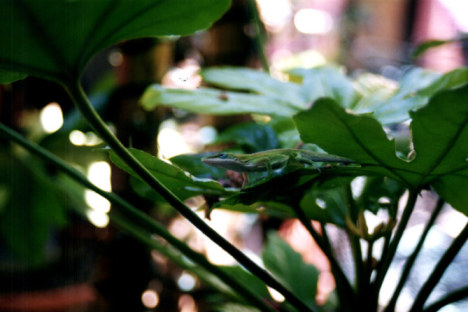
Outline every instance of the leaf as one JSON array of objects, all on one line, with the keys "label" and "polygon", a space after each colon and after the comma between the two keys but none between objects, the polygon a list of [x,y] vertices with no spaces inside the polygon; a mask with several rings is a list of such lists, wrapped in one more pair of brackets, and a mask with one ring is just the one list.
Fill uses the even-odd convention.
[{"label": "leaf", "polygon": [[344,199],[344,195],[341,187],[329,188],[322,188],[317,186],[313,188],[301,199],[300,206],[304,211],[309,219],[327,223],[331,223],[344,228],[346,225],[346,203]]},{"label": "leaf", "polygon": [[413,137],[414,150],[416,151],[416,157],[411,163],[412,168],[422,173],[425,179],[423,183],[431,179],[428,174],[436,174],[440,175],[454,173],[461,170],[467,166],[468,150],[468,84],[465,87],[451,91],[442,92],[433,97],[427,106],[417,111],[410,114],[413,119],[411,126]]},{"label": "leaf", "polygon": [[467,40],[468,36],[460,36],[462,37],[445,40],[429,40],[422,43],[417,46],[412,53],[412,58],[415,59],[419,58],[419,57],[430,49],[458,41]]},{"label": "leaf", "polygon": [[317,286],[319,271],[312,265],[304,263],[300,254],[295,251],[274,232],[270,232],[267,239],[267,243],[263,252],[262,257],[266,269],[272,273],[276,278],[299,298],[305,302],[308,306],[315,306],[315,298],[317,290]]},{"label": "leaf", "polygon": [[[214,181],[198,179],[188,175],[182,170],[159,159],[141,150],[130,148],[129,150],[131,154],[149,170],[163,185],[169,189],[178,197],[183,200],[193,196],[202,194],[219,195],[225,195],[229,193],[218,183]],[[112,151],[110,151],[110,157],[113,163],[134,177],[139,179],[139,176],[129,167]]]},{"label": "leaf", "polygon": [[[314,143],[330,153],[350,158],[364,164],[361,169],[362,174],[378,174],[389,177],[404,183],[410,187],[420,188],[432,184],[444,199],[457,209],[464,213],[468,213],[468,200],[460,188],[467,185],[468,153],[468,84],[461,88],[441,92],[432,97],[427,105],[415,112],[409,113],[413,120],[411,126],[414,150],[415,155],[413,160],[407,162],[395,156],[394,143],[388,139],[380,124],[370,116],[362,115],[354,115],[347,112],[330,99],[319,100],[310,110],[297,114],[294,119],[304,142]],[[455,190],[463,193],[457,195]]]},{"label": "leaf", "polygon": [[375,99],[375,102],[370,105],[368,109],[359,111],[360,112],[373,112],[374,117],[384,124],[398,123],[408,120],[410,111],[423,107],[429,102],[430,98],[440,91],[458,88],[468,81],[468,68],[460,68],[442,75],[418,68],[415,68],[407,73],[400,82],[400,86],[393,96],[385,100]]},{"label": "leaf", "polygon": [[272,96],[225,91],[207,88],[199,88],[195,90],[177,89],[166,89],[159,85],[154,84],[145,91],[141,100],[144,109],[148,110],[152,110],[159,105],[163,105],[184,110],[195,113],[220,115],[243,114],[255,113],[257,114],[285,116],[288,118],[300,110],[290,103],[282,99]]},{"label": "leaf", "polygon": [[[405,190],[405,189],[401,183],[385,177],[379,176],[371,176],[366,178],[362,191],[358,198],[356,200],[357,205],[376,214],[380,208],[391,208],[398,207],[398,202]],[[390,215],[395,216],[396,211],[389,209]]]},{"label": "leaf", "polygon": [[8,197],[4,208],[0,213],[0,232],[2,239],[12,252],[24,263],[30,266],[35,267],[44,263],[46,245],[50,238],[53,229],[65,224],[65,210],[63,205],[59,202],[53,181],[41,169],[40,165],[30,159],[24,162],[6,154],[0,154],[0,184],[8,187]]},{"label": "leaf", "polygon": [[[227,10],[230,4],[230,0],[200,0],[196,1],[186,0],[148,0],[128,1],[106,0],[77,0],[73,1],[61,0],[49,1],[27,0],[0,0],[0,34],[2,50],[0,48],[0,69],[51,79],[63,84],[77,79],[92,56],[105,48],[122,41],[136,38],[175,35],[185,35],[207,27]],[[6,79],[2,72],[2,80]]]},{"label": "leaf", "polygon": [[355,115],[347,112],[332,99],[319,99],[310,110],[299,113],[293,118],[304,142],[316,144],[328,153],[353,159],[359,163],[368,165],[366,169],[370,171],[379,173],[410,184],[417,177],[410,174],[403,175],[394,168],[407,168],[407,163],[396,156],[394,142],[388,138],[380,123],[375,119],[370,116],[364,115]]},{"label": "leaf", "polygon": [[27,77],[27,75],[20,73],[19,73],[12,71],[4,70],[0,69],[0,84],[6,84],[19,80],[23,79]]},{"label": "leaf", "polygon": [[215,140],[214,144],[235,142],[247,153],[252,153],[267,150],[279,148],[279,142],[273,129],[269,126],[252,122],[248,123],[243,123],[232,126],[222,132]]},{"label": "leaf", "polygon": [[248,91],[253,93],[276,97],[292,104],[298,108],[305,108],[308,103],[307,100],[302,97],[301,88],[299,84],[277,80],[266,73],[256,70],[246,68],[224,67],[218,68],[211,68],[203,70],[201,73],[203,81],[209,84],[231,90]]},{"label": "leaf", "polygon": [[302,88],[301,92],[304,99],[309,105],[322,97],[328,97],[333,99],[338,102],[341,106],[348,108],[352,108],[361,97],[356,91],[351,81],[337,69],[330,66],[324,66],[311,69],[296,69],[291,71],[290,74],[296,80],[298,76],[302,81]]},{"label": "leaf", "polygon": [[241,283],[251,292],[264,299],[272,299],[264,283],[255,276],[250,273],[243,268],[239,266],[223,266],[220,268],[224,271],[234,279]]}]

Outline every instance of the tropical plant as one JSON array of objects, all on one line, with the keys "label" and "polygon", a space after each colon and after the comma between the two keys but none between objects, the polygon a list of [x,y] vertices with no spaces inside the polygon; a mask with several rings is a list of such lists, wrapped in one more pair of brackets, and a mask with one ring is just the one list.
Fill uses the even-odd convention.
[{"label": "tropical plant", "polygon": [[[417,246],[407,261],[399,282],[385,310],[392,311],[425,239],[445,201],[460,212],[467,214],[468,148],[468,70],[463,68],[441,76],[417,68],[409,71],[398,84],[368,73],[351,80],[335,68],[298,69],[288,73],[289,81],[281,81],[259,71],[229,68],[208,69],[202,72],[205,82],[216,87],[191,90],[165,89],[158,85],[149,88],[141,101],[147,110],[164,105],[199,113],[228,115],[242,113],[253,114],[255,122],[229,129],[217,139],[233,142],[235,150],[249,153],[265,150],[297,147],[304,143],[304,148],[350,158],[355,163],[344,166],[323,163],[313,166],[303,163],[290,168],[287,164],[277,170],[250,174],[249,182],[240,189],[220,184],[215,180],[225,175],[225,171],[209,167],[200,162],[200,155],[177,156],[170,165],[145,152],[123,146],[100,118],[81,88],[80,77],[88,61],[100,50],[123,40],[152,36],[185,35],[208,26],[228,8],[229,0],[173,1],[111,1],[58,1],[47,3],[31,0],[0,2],[0,41],[0,82],[9,83],[29,75],[52,80],[66,89],[78,110],[109,147],[111,160],[140,182],[134,183],[136,191],[155,200],[164,200],[213,241],[235,258],[242,267],[222,267],[213,265],[204,257],[173,236],[156,221],[116,195],[97,188],[73,167],[1,123],[0,133],[58,169],[77,182],[109,199],[115,206],[110,215],[113,222],[142,242],[164,254],[181,266],[198,274],[203,280],[245,307],[249,305],[263,311],[313,311],[330,310],[353,311],[378,311],[381,287],[400,243],[418,197],[423,190],[432,189],[440,196]],[[226,209],[299,219],[328,258],[336,283],[337,302],[319,306],[315,300],[318,272],[314,267],[303,263],[300,256],[274,234],[270,234],[263,253],[263,267],[257,264],[208,226],[183,200],[196,195],[205,195],[212,203],[210,209]],[[426,305],[429,295],[468,237],[467,225],[446,251],[416,297],[411,311],[433,310],[466,296],[466,286]],[[343,230],[349,238],[353,251],[354,273],[348,274],[337,257],[328,233],[332,226]],[[371,231],[364,214],[387,211],[388,218]],[[61,214],[49,209],[50,218],[31,218],[27,221],[33,225],[63,222]],[[9,185],[0,185],[0,208],[10,209]],[[266,285],[276,290],[286,298],[282,305],[271,300]],[[311,219],[320,223],[320,232],[311,226]],[[404,197],[407,203],[399,213],[399,203]],[[43,170],[35,176],[40,180],[47,176]],[[31,163],[28,170],[34,174],[35,165]],[[356,181],[361,181],[361,190],[357,192]],[[153,239],[154,234],[163,238],[164,242]],[[373,248],[383,241],[382,249]],[[32,194],[40,194],[44,190],[38,189]]]}]

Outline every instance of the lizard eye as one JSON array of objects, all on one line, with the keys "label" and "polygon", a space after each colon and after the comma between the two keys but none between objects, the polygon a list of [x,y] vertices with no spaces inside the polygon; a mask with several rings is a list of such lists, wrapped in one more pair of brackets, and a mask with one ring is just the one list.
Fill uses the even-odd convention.
[{"label": "lizard eye", "polygon": [[218,158],[225,159],[229,156],[228,155],[224,153],[220,153],[217,157]]}]

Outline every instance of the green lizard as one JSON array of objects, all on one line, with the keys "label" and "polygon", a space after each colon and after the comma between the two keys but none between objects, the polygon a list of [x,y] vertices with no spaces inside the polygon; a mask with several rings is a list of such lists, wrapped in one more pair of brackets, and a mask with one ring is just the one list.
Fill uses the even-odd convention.
[{"label": "green lizard", "polygon": [[291,166],[304,164],[313,166],[317,168],[317,163],[338,163],[349,164],[357,162],[350,159],[334,155],[312,152],[312,151],[297,149],[273,149],[265,151],[249,154],[218,153],[202,158],[203,162],[209,165],[239,172],[258,172],[267,171],[271,174],[272,170],[282,169]]}]

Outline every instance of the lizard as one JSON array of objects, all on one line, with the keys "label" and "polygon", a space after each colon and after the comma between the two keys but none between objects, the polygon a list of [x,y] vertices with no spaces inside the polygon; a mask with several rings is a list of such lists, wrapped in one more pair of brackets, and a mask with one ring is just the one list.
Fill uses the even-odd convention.
[{"label": "lizard", "polygon": [[329,154],[319,153],[307,150],[297,149],[274,149],[248,154],[222,153],[218,153],[202,158],[202,162],[209,165],[235,171],[244,173],[249,172],[257,172],[268,171],[269,174],[274,170],[280,169],[297,164],[305,164],[313,166],[317,168],[317,163],[323,162],[328,163],[338,163],[347,164],[358,163],[350,159],[339,156]]}]

